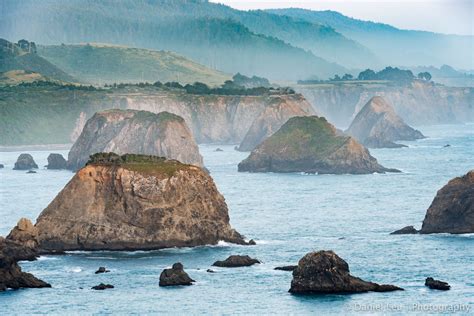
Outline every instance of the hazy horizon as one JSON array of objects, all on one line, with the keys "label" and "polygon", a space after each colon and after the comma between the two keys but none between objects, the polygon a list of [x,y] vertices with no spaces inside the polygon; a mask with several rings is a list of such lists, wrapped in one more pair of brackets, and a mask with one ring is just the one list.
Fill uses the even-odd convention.
[{"label": "hazy horizon", "polygon": [[401,29],[426,31],[445,34],[466,35],[474,36],[474,0],[420,0],[416,1],[404,0],[395,1],[391,0],[381,0],[377,1],[365,0],[334,0],[330,1],[326,0],[300,0],[296,1],[278,0],[262,0],[254,1],[232,0],[210,0],[210,2],[221,3],[232,7],[236,9],[247,10],[285,8],[299,8],[319,11],[326,10],[330,10],[337,11],[347,16],[358,19],[388,24]]}]

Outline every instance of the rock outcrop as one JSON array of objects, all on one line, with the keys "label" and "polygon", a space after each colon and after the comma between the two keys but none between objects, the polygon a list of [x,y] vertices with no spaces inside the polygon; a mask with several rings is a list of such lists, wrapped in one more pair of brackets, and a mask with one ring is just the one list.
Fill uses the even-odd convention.
[{"label": "rock outcrop", "polygon": [[261,263],[259,260],[252,258],[247,255],[243,256],[239,255],[231,255],[226,259],[222,261],[217,261],[213,263],[213,266],[224,267],[239,267],[250,266],[252,265]]},{"label": "rock outcrop", "polygon": [[153,156],[135,155],[118,155],[111,153],[93,155],[87,165],[78,171],[65,187],[39,216],[34,227],[37,231],[36,243],[42,253],[72,250],[143,250],[216,244],[221,240],[241,244],[246,244],[242,236],[230,226],[227,206],[223,197],[218,191],[211,177],[199,167],[183,164],[177,161]]},{"label": "rock outcrop", "polygon": [[274,270],[287,271],[293,271],[299,266],[295,265],[290,265],[286,266],[283,266],[275,267]]},{"label": "rock outcrop", "polygon": [[390,285],[380,285],[372,282],[368,282],[356,277],[350,275],[348,264],[345,261],[332,251],[319,251],[306,254],[299,262],[298,266],[293,272],[293,278],[289,292],[296,294],[340,294],[361,293],[370,291],[379,292],[386,292],[391,291],[404,290],[396,286]]},{"label": "rock outcrop", "polygon": [[191,131],[181,117],[167,112],[156,114],[144,111],[128,110],[119,110],[115,109],[96,113],[92,118],[88,120],[81,134],[72,147],[68,156],[68,167],[73,170],[81,169],[88,160],[90,155],[101,152],[114,152],[118,154],[140,154],[160,156],[186,163],[203,167],[203,161]]},{"label": "rock outcrop", "polygon": [[396,144],[395,141],[404,140],[414,140],[424,138],[423,134],[407,125],[395,112],[392,106],[381,97],[377,96],[370,99],[357,115],[346,132],[355,138],[365,146],[375,148],[389,148],[404,147],[404,145]]},{"label": "rock outcrop", "polygon": [[435,233],[450,233],[454,234],[469,233],[474,233],[474,170],[472,170],[462,177],[457,177],[451,180],[443,187],[438,192],[427,211],[421,228],[420,233],[424,234]]},{"label": "rock outcrop", "polygon": [[238,171],[261,172],[296,172],[340,174],[365,174],[377,172],[398,171],[394,169],[388,169],[378,164],[376,159],[370,155],[369,151],[354,139],[347,136],[340,136],[335,128],[322,117],[311,116],[295,117],[290,119],[275,133],[264,141],[251,152],[250,156],[241,162],[238,167]]},{"label": "rock outcrop", "polygon": [[51,287],[51,285],[35,277],[29,273],[23,272],[17,262],[26,260],[31,261],[35,260],[37,256],[37,252],[33,249],[20,245],[20,244],[4,238],[0,236],[0,292],[8,289],[31,288]]},{"label": "rock outcrop", "polygon": [[14,170],[22,170],[37,169],[38,167],[33,158],[30,154],[24,153],[22,155],[21,153],[14,165]]},{"label": "rock outcrop", "polygon": [[107,267],[99,267],[97,271],[94,273],[97,274],[108,273],[111,271],[105,268]]},{"label": "rock outcrop", "polygon": [[171,286],[186,285],[184,286],[192,285],[195,281],[189,277],[189,275],[185,272],[182,264],[178,262],[173,264],[172,268],[168,269],[164,269],[160,275],[159,286]]},{"label": "rock outcrop", "polygon": [[61,154],[53,153],[51,153],[47,158],[48,164],[46,167],[48,168],[46,169],[58,170],[63,169],[67,169],[67,162]]},{"label": "rock outcrop", "polygon": [[114,287],[113,285],[109,284],[99,283],[101,284],[92,287],[91,289],[96,290],[100,290],[113,289]]},{"label": "rock outcrop", "polygon": [[395,231],[391,233],[392,235],[409,234],[416,234],[419,232],[413,227],[415,226],[407,226]]},{"label": "rock outcrop", "polygon": [[445,290],[450,290],[450,285],[446,282],[438,280],[433,279],[432,277],[428,277],[425,281],[425,286],[429,287],[431,289],[442,290],[447,291]]},{"label": "rock outcrop", "polygon": [[303,98],[298,102],[290,102],[285,98],[275,98],[270,105],[265,108],[253,122],[243,140],[238,148],[239,151],[251,151],[263,141],[277,131],[285,123],[291,118],[297,116],[306,116],[315,114],[313,109],[309,103]]}]

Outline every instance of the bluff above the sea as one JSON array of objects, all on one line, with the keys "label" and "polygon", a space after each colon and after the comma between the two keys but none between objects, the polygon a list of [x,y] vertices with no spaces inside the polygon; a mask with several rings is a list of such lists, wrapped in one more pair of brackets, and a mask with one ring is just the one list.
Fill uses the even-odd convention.
[{"label": "bluff above the sea", "polygon": [[253,122],[237,150],[244,151],[251,151],[264,140],[274,133],[285,123],[291,118],[297,116],[305,116],[315,114],[315,113],[311,105],[300,95],[295,98],[290,99],[286,98],[276,98],[270,102],[272,103],[264,109]]},{"label": "bluff above the sea", "polygon": [[403,147],[403,145],[396,144],[395,141],[402,140],[414,140],[424,138],[423,134],[407,125],[395,112],[392,106],[382,97],[377,96],[370,99],[357,115],[346,132],[348,134],[354,137],[363,144],[368,147],[377,148],[387,147],[391,148],[396,147]]},{"label": "bluff above the sea", "polygon": [[342,135],[323,117],[311,116],[304,117],[294,117],[290,119],[275,133],[264,141],[252,151],[249,157],[241,162],[238,167],[239,171],[260,172],[296,172],[342,174],[364,174],[377,172],[398,171],[394,169],[388,169],[378,164],[377,160],[371,156],[368,150],[351,137]]},{"label": "bluff above the sea", "polygon": [[36,244],[41,252],[51,252],[71,250],[147,250],[174,247],[186,247],[210,244],[216,244],[221,240],[233,243],[246,244],[242,236],[230,227],[228,210],[224,198],[218,191],[211,177],[199,167],[159,157],[140,155],[122,155],[100,153],[93,156],[84,168],[80,169],[65,187],[39,216],[34,227],[24,230],[25,225],[15,227],[10,234],[11,239],[30,245]]},{"label": "bluff above the sea", "polygon": [[88,160],[90,155],[101,152],[114,152],[120,155],[128,153],[160,156],[203,167],[202,157],[199,153],[199,149],[189,128],[181,117],[167,112],[163,112],[156,114],[144,111],[114,109],[96,113],[86,124],[79,137],[70,150],[68,158],[68,168],[75,170],[83,167]]}]

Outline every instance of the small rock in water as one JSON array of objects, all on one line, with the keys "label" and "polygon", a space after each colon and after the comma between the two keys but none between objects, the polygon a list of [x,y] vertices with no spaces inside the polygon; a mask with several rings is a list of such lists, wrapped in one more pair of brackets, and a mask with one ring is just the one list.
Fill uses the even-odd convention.
[{"label": "small rock in water", "polygon": [[256,245],[256,243],[252,238],[250,241],[249,239],[248,245]]},{"label": "small rock in water", "polygon": [[0,169],[4,168],[4,165],[2,164],[0,164]]},{"label": "small rock in water", "polygon": [[243,256],[237,255],[232,255],[223,261],[218,261],[214,262],[213,266],[224,267],[239,267],[250,266],[252,265],[261,263],[259,260],[252,258],[247,255]]},{"label": "small rock in water", "polygon": [[110,289],[114,288],[114,286],[109,284],[99,283],[101,284],[92,287],[91,289],[96,290],[101,290]]},{"label": "small rock in water", "polygon": [[447,144],[443,146],[444,148],[452,146],[449,144]]},{"label": "small rock in water", "polygon": [[214,152],[223,152],[224,150],[220,148],[218,148],[214,150],[216,151]]},{"label": "small rock in water", "polygon": [[398,234],[416,234],[419,232],[412,226],[407,226],[395,231],[389,234],[395,235]]},{"label": "small rock in water", "polygon": [[159,286],[168,286],[187,285],[185,286],[191,285],[196,280],[191,279],[188,274],[184,271],[184,267],[180,262],[173,264],[172,269],[164,269],[160,275]]},{"label": "small rock in water", "polygon": [[106,273],[110,272],[110,270],[108,270],[104,267],[99,267],[99,268],[95,273],[95,274]]},{"label": "small rock in water", "polygon": [[443,290],[450,290],[450,285],[446,282],[438,280],[433,279],[432,277],[428,277],[425,281],[425,286],[429,287],[430,289]]},{"label": "small rock in water", "polygon": [[215,271],[211,269],[207,269],[206,272],[211,273],[217,273]]},{"label": "small rock in water", "polygon": [[38,172],[31,170],[30,170],[29,171],[25,173],[30,174],[34,174]]},{"label": "small rock in water", "polygon": [[289,271],[293,271],[299,266],[295,265],[290,265],[286,266],[283,266],[275,267],[274,270]]}]

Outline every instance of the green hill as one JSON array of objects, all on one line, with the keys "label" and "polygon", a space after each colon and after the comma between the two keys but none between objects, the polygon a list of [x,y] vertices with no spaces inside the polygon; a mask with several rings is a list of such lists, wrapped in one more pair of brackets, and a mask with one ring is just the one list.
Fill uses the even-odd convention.
[{"label": "green hill", "polygon": [[231,79],[229,75],[210,69],[171,52],[151,50],[101,44],[83,44],[79,45],[38,46],[38,54],[77,78],[84,82],[97,84],[127,82],[131,83],[144,82],[154,82],[159,81],[164,82],[177,81],[181,83],[193,83],[197,81],[212,85],[220,85],[226,80]]},{"label": "green hill", "polygon": [[4,39],[0,39],[0,71],[2,79],[1,81],[5,82],[21,80],[22,75],[26,80],[29,74],[31,78],[32,73],[36,73],[35,77],[43,79],[46,78],[57,81],[74,82],[75,79],[63,71],[40,56],[36,52],[36,44],[25,41],[23,47],[16,43],[12,43]]}]

